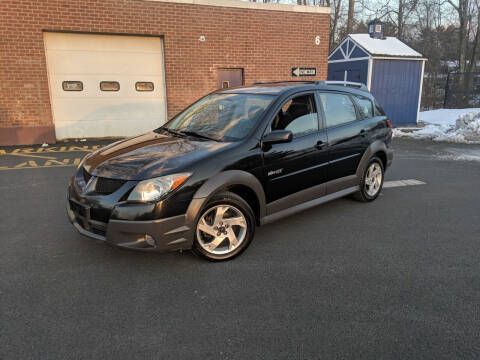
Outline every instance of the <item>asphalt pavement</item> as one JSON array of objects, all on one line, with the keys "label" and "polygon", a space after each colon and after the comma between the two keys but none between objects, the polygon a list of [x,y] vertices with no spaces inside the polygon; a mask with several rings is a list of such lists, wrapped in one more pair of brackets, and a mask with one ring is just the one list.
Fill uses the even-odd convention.
[{"label": "asphalt pavement", "polygon": [[479,359],[480,352],[480,146],[395,140],[395,160],[385,179],[390,181],[416,179],[426,184],[385,188],[375,203],[362,204],[347,198],[334,201],[258,229],[253,243],[240,257],[226,263],[208,263],[189,253],[146,254],[117,249],[75,233],[65,214],[65,191],[67,182],[80,158],[87,152],[106,143],[63,143],[47,147],[0,148],[0,359],[440,359]]}]

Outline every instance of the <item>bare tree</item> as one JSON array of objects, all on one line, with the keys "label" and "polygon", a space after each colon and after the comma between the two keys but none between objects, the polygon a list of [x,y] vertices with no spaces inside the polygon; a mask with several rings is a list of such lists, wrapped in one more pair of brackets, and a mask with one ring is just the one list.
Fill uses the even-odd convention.
[{"label": "bare tree", "polygon": [[353,28],[354,16],[355,0],[349,0],[348,10],[347,25],[346,30],[347,34],[353,33],[352,32]]},{"label": "bare tree", "polygon": [[467,45],[468,39],[467,40],[468,33],[469,11],[469,4],[470,0],[458,0],[455,4],[454,0],[447,0],[448,3],[454,8],[458,15],[459,27],[459,72],[463,73],[466,69],[466,61]]},{"label": "bare tree", "polygon": [[338,25],[341,9],[341,0],[332,0],[331,4],[332,10],[330,26],[330,31],[329,46],[331,50],[334,48],[335,44],[336,36]]},{"label": "bare tree", "polygon": [[395,26],[395,34],[399,39],[404,40],[405,37],[406,25],[411,21],[417,7],[419,0],[361,0],[362,7],[365,9],[367,14],[370,14],[370,17],[374,17],[385,20]]}]

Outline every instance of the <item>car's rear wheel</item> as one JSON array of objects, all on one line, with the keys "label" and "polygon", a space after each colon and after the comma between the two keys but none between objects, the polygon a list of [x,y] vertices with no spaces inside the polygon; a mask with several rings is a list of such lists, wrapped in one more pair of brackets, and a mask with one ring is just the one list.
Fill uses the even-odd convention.
[{"label": "car's rear wheel", "polygon": [[360,190],[353,195],[355,199],[363,202],[367,202],[375,200],[379,195],[383,186],[384,174],[384,169],[382,161],[377,157],[372,157],[369,161],[365,169],[360,185]]},{"label": "car's rear wheel", "polygon": [[198,218],[195,231],[195,239],[193,249],[195,253],[211,261],[217,261],[228,260],[238,255],[247,248],[253,238],[255,229],[255,221],[253,213],[247,202],[235,194],[227,192],[213,196],[204,208]]}]

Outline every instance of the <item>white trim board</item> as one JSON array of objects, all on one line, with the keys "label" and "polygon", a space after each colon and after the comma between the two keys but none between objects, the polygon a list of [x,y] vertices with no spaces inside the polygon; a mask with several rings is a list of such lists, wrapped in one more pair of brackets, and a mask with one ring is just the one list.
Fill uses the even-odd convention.
[{"label": "white trim board", "polygon": [[372,70],[373,61],[373,60],[374,59],[370,58],[368,63],[367,78],[367,88],[369,92],[371,89]]},{"label": "white trim board", "polygon": [[424,72],[425,62],[422,62],[421,76],[420,81],[420,85],[418,102],[417,115],[416,122],[418,123],[419,118],[419,114],[421,105],[421,100],[423,88],[423,84]]},{"label": "white trim board", "polygon": [[414,60],[419,61],[428,61],[428,59],[426,58],[405,57],[384,56],[373,56],[371,57],[375,60],[406,60],[410,61]]},{"label": "white trim board", "polygon": [[237,0],[139,0],[143,1],[173,3],[193,5],[223,7],[258,10],[281,11],[303,13],[307,13],[330,14],[330,7],[329,7],[298,5],[278,4],[270,3],[248,2]]},{"label": "white trim board", "polygon": [[358,58],[351,58],[347,59],[333,60],[329,60],[328,63],[334,63],[349,62],[365,60],[369,60],[371,58],[369,57],[362,57]]},{"label": "white trim board", "polygon": [[[353,60],[349,58],[349,57],[353,51],[356,45],[356,47],[358,47],[370,57],[371,56],[369,52],[359,44],[352,38],[348,35],[340,44],[335,47],[333,51],[329,54],[328,59],[336,52],[339,47],[341,51],[345,58],[346,56],[342,48],[343,44],[347,41],[350,40],[355,45],[353,48],[352,46],[351,52],[348,48],[347,50],[349,50],[348,58],[339,60],[333,60],[331,61],[336,61],[347,60],[345,61]],[[355,59],[361,59],[359,58],[352,58]]]}]

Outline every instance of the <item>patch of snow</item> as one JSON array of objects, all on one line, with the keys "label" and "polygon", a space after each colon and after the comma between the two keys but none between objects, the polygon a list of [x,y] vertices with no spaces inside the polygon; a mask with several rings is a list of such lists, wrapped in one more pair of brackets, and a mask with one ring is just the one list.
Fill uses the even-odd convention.
[{"label": "patch of snow", "polygon": [[465,109],[441,109],[435,110],[423,111],[419,113],[419,121],[424,122],[429,124],[446,125],[455,125],[458,118],[467,114],[476,113],[480,113],[480,108],[467,108]]},{"label": "patch of snow", "polygon": [[416,57],[423,58],[423,55],[411,48],[407,45],[398,39],[394,37],[387,37],[383,39],[379,39],[371,38],[369,34],[349,34],[348,36],[352,39],[372,55],[387,55],[391,56],[412,57]]},{"label": "patch of snow", "polygon": [[473,161],[480,162],[480,153],[479,155],[459,154],[461,155],[450,154],[448,155],[441,155],[437,157],[443,160],[467,161]]},{"label": "patch of snow", "polygon": [[40,146],[43,147],[47,147],[50,145],[48,143],[44,143]]},{"label": "patch of snow", "polygon": [[480,143],[480,108],[472,108],[468,109],[443,109],[420,112],[419,121],[425,123],[425,126],[421,128],[394,128],[394,137],[404,137],[416,139],[425,139],[437,141],[444,141],[462,143]]},{"label": "patch of snow", "polygon": [[86,141],[86,139],[82,139],[79,141],[84,142]]}]

